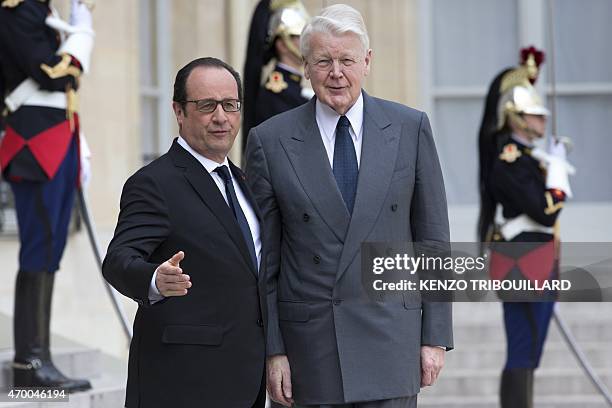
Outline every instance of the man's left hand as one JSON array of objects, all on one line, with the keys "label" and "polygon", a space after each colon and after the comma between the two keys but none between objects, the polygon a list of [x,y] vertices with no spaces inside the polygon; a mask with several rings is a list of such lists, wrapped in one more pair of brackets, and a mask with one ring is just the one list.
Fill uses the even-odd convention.
[{"label": "man's left hand", "polygon": [[430,386],[434,384],[437,379],[440,372],[444,365],[445,350],[439,347],[433,346],[421,346],[421,387]]}]

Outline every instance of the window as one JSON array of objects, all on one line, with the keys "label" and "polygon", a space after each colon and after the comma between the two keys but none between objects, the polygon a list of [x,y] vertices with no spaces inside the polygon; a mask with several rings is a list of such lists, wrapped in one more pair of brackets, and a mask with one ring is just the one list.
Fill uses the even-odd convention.
[{"label": "window", "polygon": [[142,158],[144,163],[148,163],[158,157],[167,150],[171,142],[169,135],[171,127],[171,113],[170,108],[172,81],[170,71],[171,57],[170,22],[171,16],[170,11],[172,0],[139,0],[140,14],[139,38],[140,46],[140,85],[141,127]]},{"label": "window", "polygon": [[[517,65],[519,48],[532,44],[545,49],[548,61],[543,65],[538,86],[541,92],[549,95],[547,106],[551,106],[551,87],[549,75],[551,53],[547,33],[550,13],[547,0],[464,0],[460,2],[452,0],[421,0],[420,5],[425,23],[422,30],[424,94],[426,110],[430,114],[446,183],[449,204],[474,204],[478,202],[477,173],[478,165],[477,135],[484,106],[484,99],[490,80],[505,67]],[[571,180],[576,201],[612,201],[612,185],[607,178],[612,172],[612,134],[612,45],[607,39],[612,38],[612,28],[606,20],[612,13],[612,3],[607,0],[588,0],[588,8],[584,3],[571,0],[554,0],[552,9],[554,26],[557,122],[559,135],[571,137],[576,145],[569,158],[579,171]]]}]

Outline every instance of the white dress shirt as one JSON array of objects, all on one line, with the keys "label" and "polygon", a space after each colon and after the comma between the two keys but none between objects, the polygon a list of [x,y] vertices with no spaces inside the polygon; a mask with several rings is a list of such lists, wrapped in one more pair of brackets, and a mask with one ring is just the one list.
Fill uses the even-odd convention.
[{"label": "white dress shirt", "polygon": [[[331,168],[333,169],[333,160],[335,144],[336,128],[340,115],[331,108],[321,102],[317,99],[315,103],[316,121],[327,153]],[[351,125],[349,131],[354,144],[358,167],[359,169],[360,163],[361,149],[363,137],[363,117],[364,113],[363,104],[363,97],[361,93],[356,102],[345,114]]]},{"label": "white dress shirt", "polygon": [[[234,176],[231,171],[227,156],[221,164],[207,158],[203,156],[194,150],[189,145],[180,135],[177,142],[182,147],[198,160],[210,175],[214,181],[227,204],[228,202],[224,182],[218,173],[214,171],[217,167],[224,165],[228,167],[239,204],[246,218],[252,235],[257,261],[258,270],[261,260],[261,246],[260,226],[257,217],[253,208],[247,199],[238,182],[234,182]],[[152,278],[149,290],[149,300],[154,303],[164,298],[159,292],[155,283],[157,273],[157,269]],[[187,257],[189,254],[185,254]]]}]

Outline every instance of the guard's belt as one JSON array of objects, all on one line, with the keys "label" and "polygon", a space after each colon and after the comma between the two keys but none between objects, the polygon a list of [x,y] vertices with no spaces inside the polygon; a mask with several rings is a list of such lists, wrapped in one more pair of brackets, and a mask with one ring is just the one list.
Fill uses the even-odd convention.
[{"label": "guard's belt", "polygon": [[67,105],[67,101],[65,92],[55,91],[54,92],[50,91],[41,90],[38,85],[33,79],[27,78],[18,85],[5,99],[5,103],[10,112],[14,112],[20,107],[25,105],[32,106],[40,106],[57,108],[62,109],[66,109]]},{"label": "guard's belt", "polygon": [[546,227],[530,218],[525,214],[521,215],[505,221],[501,226],[501,234],[506,241],[510,241],[523,232],[539,232],[553,234],[554,232],[553,227]]}]

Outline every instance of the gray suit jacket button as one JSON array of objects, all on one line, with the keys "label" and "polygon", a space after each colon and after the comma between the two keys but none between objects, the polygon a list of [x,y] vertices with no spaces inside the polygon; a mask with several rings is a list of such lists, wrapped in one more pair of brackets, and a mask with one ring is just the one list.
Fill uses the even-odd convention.
[{"label": "gray suit jacket button", "polygon": [[391,209],[394,213],[397,209],[398,205],[396,204],[392,204],[391,207]]},{"label": "gray suit jacket button", "polygon": [[310,216],[306,213],[304,213],[303,216],[303,220],[304,222],[308,222],[310,218]]},{"label": "gray suit jacket button", "polygon": [[321,260],[320,256],[319,255],[315,255],[313,258],[313,262],[316,264],[319,264]]}]

